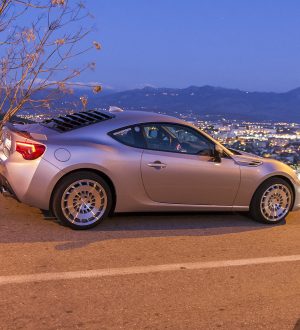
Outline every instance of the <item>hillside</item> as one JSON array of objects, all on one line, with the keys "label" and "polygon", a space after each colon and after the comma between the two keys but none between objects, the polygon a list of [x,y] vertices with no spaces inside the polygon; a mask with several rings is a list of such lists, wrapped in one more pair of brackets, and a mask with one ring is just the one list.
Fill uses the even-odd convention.
[{"label": "hillside", "polygon": [[107,108],[110,105],[114,105],[129,109],[152,111],[160,111],[170,113],[180,112],[181,113],[192,112],[204,115],[221,115],[230,118],[239,118],[257,120],[265,119],[270,120],[277,120],[300,121],[300,88],[284,93],[260,92],[249,92],[238,90],[207,86],[200,87],[192,86],[184,89],[154,88],[149,87],[106,95],[96,97],[90,101],[90,105]]},{"label": "hillside", "polygon": [[[105,91],[99,94],[87,93],[87,90],[78,90],[73,94],[61,94],[56,100],[52,102],[50,110],[41,109],[38,111],[49,112],[56,110],[58,114],[63,109],[78,110],[82,108],[79,98],[82,95],[88,95],[88,108],[107,108],[112,105],[118,106],[128,110],[158,111],[170,114],[187,113],[191,112],[205,116],[209,115],[212,118],[218,116],[229,118],[255,120],[262,120],[291,121],[300,122],[300,88],[295,89],[285,93],[261,92],[249,92],[236,89],[231,89],[208,86],[196,87],[198,86],[192,86],[184,89],[166,88],[156,88],[148,87],[114,93]],[[43,94],[48,92],[42,92],[37,96],[43,99]]]}]

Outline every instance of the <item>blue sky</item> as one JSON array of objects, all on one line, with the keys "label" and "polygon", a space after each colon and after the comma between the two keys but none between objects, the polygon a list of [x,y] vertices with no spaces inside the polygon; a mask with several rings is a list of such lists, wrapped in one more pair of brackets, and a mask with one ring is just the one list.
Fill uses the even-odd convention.
[{"label": "blue sky", "polygon": [[95,60],[97,67],[96,72],[86,72],[82,78],[86,81],[99,81],[108,86],[119,89],[127,89],[151,85],[158,87],[186,87],[192,85],[210,85],[261,91],[285,91],[300,86],[300,0],[142,0],[85,0],[86,5],[94,15],[97,28],[89,38],[99,40],[104,48],[101,52],[91,53],[77,61]]}]

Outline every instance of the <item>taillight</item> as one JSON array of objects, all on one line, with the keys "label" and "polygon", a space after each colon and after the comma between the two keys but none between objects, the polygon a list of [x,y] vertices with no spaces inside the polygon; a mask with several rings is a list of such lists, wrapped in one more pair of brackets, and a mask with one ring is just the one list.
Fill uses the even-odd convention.
[{"label": "taillight", "polygon": [[44,145],[40,144],[32,143],[16,142],[16,151],[20,153],[26,161],[27,160],[33,160],[38,158],[44,154],[46,148]]}]

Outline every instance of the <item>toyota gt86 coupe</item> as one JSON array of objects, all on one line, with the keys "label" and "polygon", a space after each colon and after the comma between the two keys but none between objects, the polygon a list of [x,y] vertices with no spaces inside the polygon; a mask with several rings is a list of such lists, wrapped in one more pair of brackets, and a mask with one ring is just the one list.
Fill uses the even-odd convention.
[{"label": "toyota gt86 coupe", "polygon": [[180,119],[154,113],[134,111],[114,112],[91,110],[57,117],[43,122],[23,125],[8,123],[4,126],[1,133],[0,160],[0,190],[4,195],[13,197],[22,202],[44,210],[51,210],[62,223],[76,229],[87,229],[97,225],[112,212],[179,211],[248,211],[254,220],[273,224],[282,221],[290,211],[300,208],[300,181],[293,169],[281,162],[226,148],[207,134],[190,124]]}]

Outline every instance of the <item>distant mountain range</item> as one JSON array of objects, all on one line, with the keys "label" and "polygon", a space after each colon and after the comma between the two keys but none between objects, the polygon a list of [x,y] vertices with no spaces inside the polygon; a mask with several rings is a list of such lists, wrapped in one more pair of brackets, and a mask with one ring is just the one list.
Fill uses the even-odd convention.
[{"label": "distant mountain range", "polygon": [[[71,95],[61,95],[61,99],[52,104],[52,108],[58,108],[63,106],[80,108],[78,101],[80,95],[87,95],[89,100],[88,105],[89,108],[107,108],[112,105],[120,107],[126,110],[139,110],[161,112],[173,115],[180,113],[184,114],[193,113],[203,116],[217,117],[222,116],[229,119],[265,120],[288,121],[300,122],[300,88],[295,89],[285,93],[263,92],[249,92],[236,89],[231,89],[208,86],[196,87],[198,86],[192,86],[183,89],[171,88],[155,88],[149,87],[113,93],[114,92],[106,92],[98,94],[89,93],[85,90],[76,90],[76,93]],[[77,102],[77,106],[73,105]]]},{"label": "distant mountain range", "polygon": [[153,88],[149,87],[121,92],[107,95],[97,96],[89,103],[93,106],[106,107],[113,105],[126,109],[136,109],[150,111],[159,111],[172,114],[176,113],[188,113],[193,112],[201,115],[218,116],[223,116],[226,118],[249,119],[254,120],[273,120],[300,121],[300,88],[295,89],[285,93],[261,92],[248,92],[239,90],[208,86],[198,87],[192,86],[184,89],[162,88]]}]

